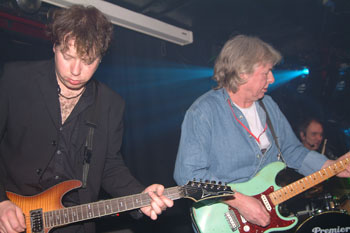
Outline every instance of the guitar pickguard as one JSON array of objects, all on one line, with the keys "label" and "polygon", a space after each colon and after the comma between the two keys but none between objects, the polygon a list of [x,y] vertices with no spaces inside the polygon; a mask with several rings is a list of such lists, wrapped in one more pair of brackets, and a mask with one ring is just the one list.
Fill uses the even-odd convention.
[{"label": "guitar pickguard", "polygon": [[274,191],[274,189],[271,185],[267,190],[260,194],[253,196],[255,198],[259,200],[264,203],[264,201],[262,201],[262,197],[265,197],[268,203],[265,203],[264,205],[269,213],[270,215],[270,222],[269,226],[265,227],[261,227],[257,225],[252,224],[246,221],[239,213],[236,209],[229,207],[235,214],[239,223],[240,227],[238,228],[239,232],[243,233],[244,232],[265,232],[271,228],[277,230],[281,228],[287,227],[293,224],[297,220],[293,219],[289,220],[285,220],[281,218],[277,215],[278,211],[276,206],[274,206],[271,202],[268,197],[268,194]]}]

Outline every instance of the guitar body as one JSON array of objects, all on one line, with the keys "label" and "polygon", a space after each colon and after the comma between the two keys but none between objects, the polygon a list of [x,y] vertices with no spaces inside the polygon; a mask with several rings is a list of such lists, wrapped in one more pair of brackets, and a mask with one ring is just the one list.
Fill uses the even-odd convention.
[{"label": "guitar body", "polygon": [[271,209],[266,208],[270,214],[271,222],[267,227],[263,228],[245,221],[241,216],[238,211],[221,202],[205,201],[199,202],[194,204],[192,210],[192,217],[198,229],[202,233],[233,233],[255,232],[253,233],[280,231],[287,230],[293,227],[297,224],[297,217],[292,217],[286,218],[279,214],[278,209],[278,205],[274,206],[268,196],[268,194],[280,188],[275,182],[275,178],[280,171],[285,168],[285,164],[281,162],[274,162],[263,168],[254,178],[247,182],[234,184],[229,184],[232,190],[242,193],[249,196],[252,196],[262,201],[265,200],[265,207],[270,205]]},{"label": "guitar body", "polygon": [[[77,180],[69,180],[56,185],[45,191],[41,193],[34,196],[24,196],[20,195],[10,192],[6,192],[9,199],[19,207],[21,208],[25,216],[26,226],[26,233],[36,233],[37,231],[33,229],[37,226],[32,226],[31,215],[31,211],[36,210],[40,210],[40,209],[44,212],[60,209],[64,208],[61,202],[63,196],[68,192],[72,190],[81,186],[81,182]],[[52,228],[44,228],[39,232],[45,232],[45,233],[49,232]]]}]

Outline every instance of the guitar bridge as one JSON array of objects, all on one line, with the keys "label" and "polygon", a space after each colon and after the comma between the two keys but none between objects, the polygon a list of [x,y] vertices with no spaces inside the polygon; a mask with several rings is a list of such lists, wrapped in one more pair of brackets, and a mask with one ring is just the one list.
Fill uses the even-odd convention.
[{"label": "guitar bridge", "polygon": [[234,212],[231,208],[229,211],[224,214],[225,216],[225,218],[228,223],[230,227],[233,232],[237,230],[240,226],[239,221],[238,221]]},{"label": "guitar bridge", "polygon": [[42,209],[36,209],[38,210],[34,210],[30,211],[31,230],[32,233],[44,233],[43,220],[43,218]]}]

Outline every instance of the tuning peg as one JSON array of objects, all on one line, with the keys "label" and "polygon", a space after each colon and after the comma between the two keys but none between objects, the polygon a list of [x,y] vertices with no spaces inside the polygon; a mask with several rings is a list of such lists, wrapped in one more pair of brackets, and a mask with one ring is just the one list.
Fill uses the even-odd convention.
[{"label": "tuning peg", "polygon": [[215,187],[216,181],[211,181],[211,183],[210,188],[213,189]]},{"label": "tuning peg", "polygon": [[225,182],[224,185],[224,191],[227,190],[227,184],[229,183]]},{"label": "tuning peg", "polygon": [[219,181],[216,189],[218,190],[222,189],[222,183],[223,182]]}]

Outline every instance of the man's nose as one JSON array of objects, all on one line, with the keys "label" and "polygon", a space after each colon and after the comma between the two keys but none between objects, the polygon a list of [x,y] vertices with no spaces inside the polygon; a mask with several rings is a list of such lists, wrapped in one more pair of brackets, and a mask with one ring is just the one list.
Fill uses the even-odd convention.
[{"label": "man's nose", "polygon": [[268,75],[268,80],[269,84],[270,84],[274,83],[275,79],[273,74],[271,70]]},{"label": "man's nose", "polygon": [[81,69],[81,65],[82,65],[81,61],[77,60],[76,59],[73,63],[72,61],[71,68],[71,73],[75,76],[76,76],[80,75],[82,67]]}]

